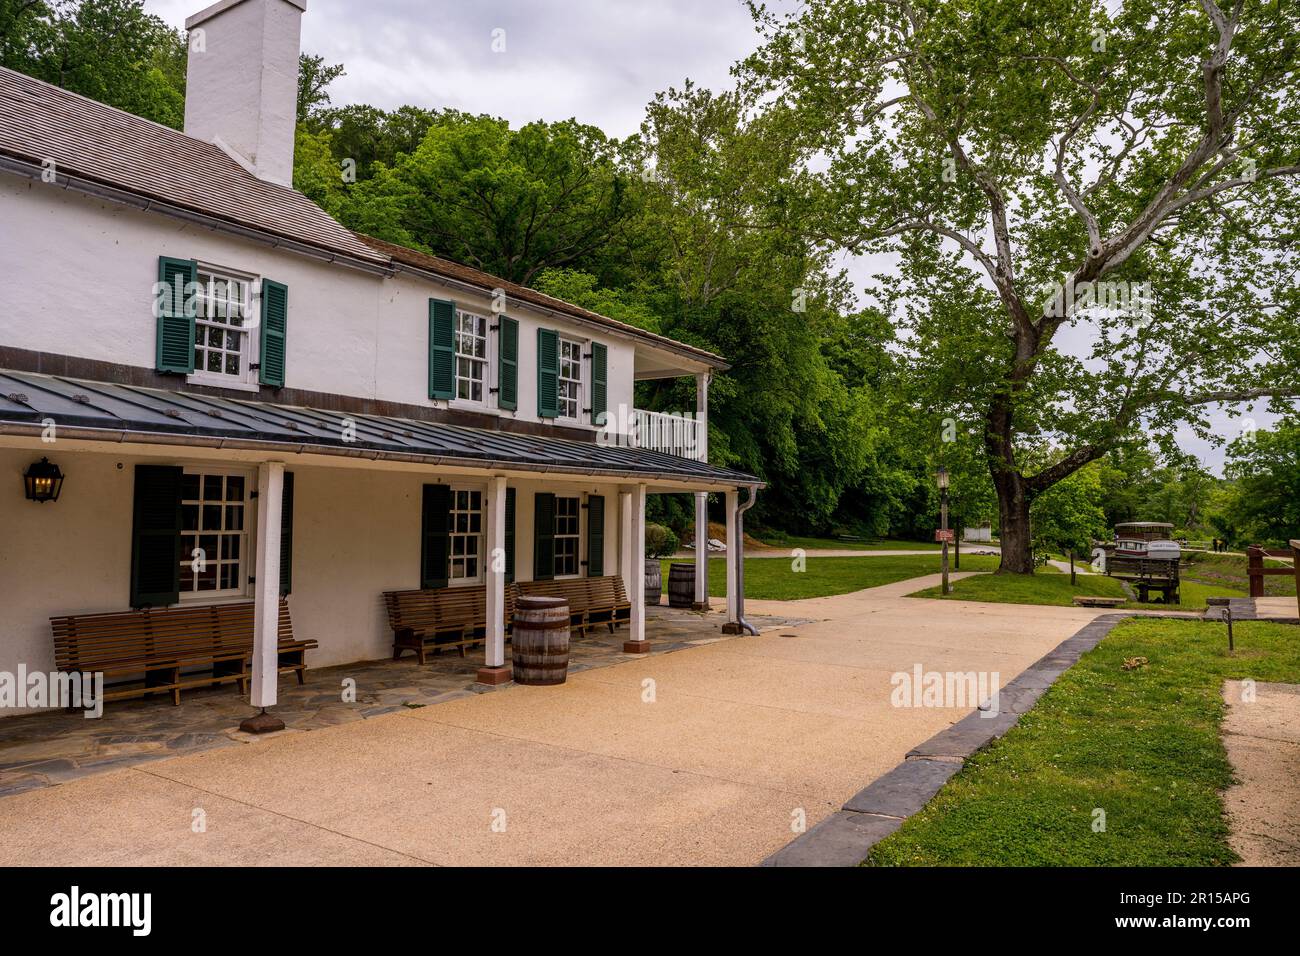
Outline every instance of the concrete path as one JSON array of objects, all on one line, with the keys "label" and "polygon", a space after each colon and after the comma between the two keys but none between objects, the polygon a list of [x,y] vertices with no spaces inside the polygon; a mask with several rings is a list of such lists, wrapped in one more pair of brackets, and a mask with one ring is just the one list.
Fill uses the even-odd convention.
[{"label": "concrete path", "polygon": [[1242,858],[1242,865],[1300,866],[1300,732],[1300,684],[1256,683],[1253,701],[1243,701],[1241,681],[1227,681],[1224,687],[1224,698],[1229,708],[1222,726],[1223,741],[1238,782],[1223,794],[1231,830],[1228,842]]},{"label": "concrete path", "polygon": [[586,671],[557,688],[518,687],[308,732],[289,732],[246,746],[193,754],[8,797],[0,802],[0,865],[111,864],[756,864],[902,760],[908,750],[967,714],[970,708],[896,708],[890,705],[891,675],[921,666],[924,671],[997,671],[1003,684],[1100,612],[1081,609],[932,601],[903,597],[940,580],[933,575],[852,594],[794,602],[747,602],[753,614],[770,608],[814,623]]}]

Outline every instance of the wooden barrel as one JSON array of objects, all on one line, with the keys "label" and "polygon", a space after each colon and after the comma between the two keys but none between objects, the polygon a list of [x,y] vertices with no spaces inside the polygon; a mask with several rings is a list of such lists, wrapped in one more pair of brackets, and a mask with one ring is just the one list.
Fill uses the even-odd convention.
[{"label": "wooden barrel", "polygon": [[553,685],[565,683],[569,656],[570,614],[567,600],[563,598],[521,596],[517,599],[513,616],[512,643],[513,680],[523,685]]},{"label": "wooden barrel", "polygon": [[673,563],[670,567],[668,594],[669,606],[675,608],[689,608],[693,606],[695,599],[695,568],[693,564]]},{"label": "wooden barrel", "polygon": [[653,558],[647,558],[645,562],[645,570],[644,577],[645,603],[649,606],[656,606],[660,604],[662,592],[662,572],[660,560]]}]

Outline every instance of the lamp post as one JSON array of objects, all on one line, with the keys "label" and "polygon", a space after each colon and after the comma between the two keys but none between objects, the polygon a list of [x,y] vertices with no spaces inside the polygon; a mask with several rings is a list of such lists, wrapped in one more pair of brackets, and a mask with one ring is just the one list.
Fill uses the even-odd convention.
[{"label": "lamp post", "polygon": [[949,577],[948,518],[948,501],[949,475],[946,467],[940,466],[936,475],[936,481],[941,494],[942,567],[942,583],[941,594],[946,595],[951,593]]}]

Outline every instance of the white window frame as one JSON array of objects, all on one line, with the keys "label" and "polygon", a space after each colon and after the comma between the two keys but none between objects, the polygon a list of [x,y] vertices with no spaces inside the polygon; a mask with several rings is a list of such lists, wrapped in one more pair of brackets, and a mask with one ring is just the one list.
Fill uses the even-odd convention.
[{"label": "white window frame", "polygon": [[[217,465],[183,465],[183,475],[211,476],[238,477],[244,481],[242,530],[234,533],[219,531],[218,536],[239,537],[239,582],[236,587],[197,591],[194,587],[194,573],[191,565],[194,547],[202,540],[203,532],[181,531],[181,585],[179,595],[179,603],[209,603],[247,598],[251,594],[250,578],[254,573],[252,548],[255,541],[256,515],[254,492],[256,488],[256,473],[247,469],[222,467]],[[198,508],[198,525],[202,526],[203,519],[202,488],[201,484]],[[221,563],[219,542],[217,556],[204,556]],[[222,524],[224,529],[226,502],[222,502]],[[182,497],[182,509],[189,499]]]},{"label": "white window frame", "polygon": [[[187,377],[187,383],[236,389],[254,392],[259,389],[258,370],[254,367],[260,360],[260,314],[250,315],[245,313],[240,354],[240,373],[236,375],[223,372],[213,372],[199,366],[196,355],[200,347],[199,336],[202,329],[215,323],[206,322],[203,314],[205,307],[211,308],[206,289],[198,305],[199,313],[196,317],[195,342],[195,371]],[[260,278],[254,275],[199,261],[196,268],[200,277],[207,275],[210,280],[224,280],[242,283],[247,293],[239,303],[241,310],[247,307],[256,312],[260,307]]]},{"label": "white window frame", "polygon": [[[567,494],[555,493],[555,521],[553,537],[554,553],[552,572],[554,579],[571,579],[583,577],[583,534],[584,528],[583,515],[585,510],[583,497],[580,493]],[[559,502],[563,500],[571,500],[575,502],[575,513],[574,517],[575,531],[571,534],[559,534],[560,511]],[[574,539],[574,562],[575,570],[571,573],[559,573],[560,552],[559,543],[561,539]]]},{"label": "white window frame", "polygon": [[[485,579],[486,543],[486,493],[483,486],[470,484],[454,484],[450,486],[451,504],[449,515],[448,542],[447,546],[448,560],[447,574],[448,586],[469,586],[482,583]],[[476,541],[477,574],[473,576],[455,576],[454,569],[457,556],[455,554],[457,538]],[[477,510],[479,530],[462,532],[456,531],[457,515],[466,515],[468,524],[472,526],[472,516],[475,512],[471,509],[459,509],[460,494],[469,496],[478,495],[479,506]]]},{"label": "white window frame", "polygon": [[[560,391],[557,400],[559,408],[557,417],[562,420],[580,422],[583,418],[583,412],[587,383],[586,365],[587,361],[585,357],[589,342],[559,334],[557,338],[557,387]],[[564,352],[566,345],[576,348],[576,360],[577,378],[566,378],[563,373],[565,361]],[[563,394],[563,385],[567,382],[576,382],[575,415],[569,415],[565,413],[566,400]]]},{"label": "white window frame", "polygon": [[[493,406],[493,370],[495,351],[493,316],[455,306],[455,324],[453,332],[453,381],[454,395],[450,404],[463,407],[488,408]],[[480,359],[469,356],[463,356],[460,350],[461,340],[461,316],[471,317],[483,323],[484,356]],[[470,361],[483,363],[482,399],[465,398],[460,396],[460,385],[463,379],[460,373],[460,364],[463,357]]]}]

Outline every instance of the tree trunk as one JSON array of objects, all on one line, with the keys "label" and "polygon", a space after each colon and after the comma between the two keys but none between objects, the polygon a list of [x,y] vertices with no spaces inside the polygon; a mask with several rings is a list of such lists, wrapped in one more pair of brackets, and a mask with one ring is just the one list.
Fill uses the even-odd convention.
[{"label": "tree trunk", "polygon": [[1034,570],[1030,529],[1030,499],[1026,491],[1023,478],[1013,471],[994,475],[994,484],[999,498],[1001,558],[998,573],[1032,574]]}]

